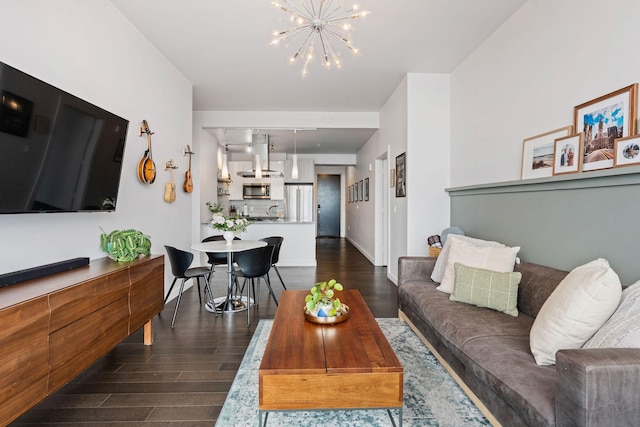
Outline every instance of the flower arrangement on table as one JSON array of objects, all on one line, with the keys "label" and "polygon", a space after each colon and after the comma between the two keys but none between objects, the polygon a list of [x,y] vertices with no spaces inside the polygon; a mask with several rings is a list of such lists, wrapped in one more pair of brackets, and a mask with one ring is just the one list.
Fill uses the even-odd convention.
[{"label": "flower arrangement on table", "polygon": [[223,231],[223,235],[226,232],[230,232],[234,234],[239,234],[245,232],[248,226],[252,223],[245,218],[241,216],[225,216],[220,213],[214,213],[211,220],[210,224],[212,228]]}]

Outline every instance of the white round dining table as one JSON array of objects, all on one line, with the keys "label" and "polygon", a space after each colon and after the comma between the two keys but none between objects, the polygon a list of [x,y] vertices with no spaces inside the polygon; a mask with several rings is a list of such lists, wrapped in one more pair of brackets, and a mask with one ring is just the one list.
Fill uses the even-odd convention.
[{"label": "white round dining table", "polygon": [[[224,240],[211,241],[205,242],[200,242],[192,244],[191,249],[202,252],[221,253],[227,253],[227,263],[228,285],[226,298],[224,304],[222,307],[222,312],[231,312],[236,311],[231,303],[232,289],[233,282],[232,275],[232,267],[233,261],[232,254],[235,252],[240,252],[266,246],[267,242],[256,240],[235,240],[235,239],[228,243]],[[210,303],[214,309],[216,308],[212,298]],[[247,309],[249,305],[249,301],[247,301]]]}]

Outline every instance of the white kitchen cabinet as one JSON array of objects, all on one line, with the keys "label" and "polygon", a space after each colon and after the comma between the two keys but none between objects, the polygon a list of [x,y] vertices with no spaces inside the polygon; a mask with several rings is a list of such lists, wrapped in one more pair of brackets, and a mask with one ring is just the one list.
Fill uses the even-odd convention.
[{"label": "white kitchen cabinet", "polygon": [[284,178],[271,178],[269,180],[271,185],[270,200],[284,200]]},{"label": "white kitchen cabinet", "polygon": [[229,200],[243,200],[243,187],[244,178],[237,175],[237,171],[238,172],[251,169],[251,162],[247,161],[229,161],[229,172],[231,176],[231,182],[229,185]]},{"label": "white kitchen cabinet", "polygon": [[289,159],[285,161],[285,169],[284,173],[285,175],[284,182],[289,183],[301,182],[310,183],[314,182],[315,176],[315,168],[313,160],[307,159],[302,159],[298,158],[298,179],[293,179],[291,176],[292,168],[293,164],[293,160]]}]

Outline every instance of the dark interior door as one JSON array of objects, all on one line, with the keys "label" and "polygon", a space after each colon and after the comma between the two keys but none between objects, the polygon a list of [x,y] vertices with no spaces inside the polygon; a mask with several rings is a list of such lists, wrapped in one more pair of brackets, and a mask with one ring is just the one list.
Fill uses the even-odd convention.
[{"label": "dark interior door", "polygon": [[340,237],[340,175],[318,175],[318,179],[317,200],[318,204],[317,215],[317,237]]}]

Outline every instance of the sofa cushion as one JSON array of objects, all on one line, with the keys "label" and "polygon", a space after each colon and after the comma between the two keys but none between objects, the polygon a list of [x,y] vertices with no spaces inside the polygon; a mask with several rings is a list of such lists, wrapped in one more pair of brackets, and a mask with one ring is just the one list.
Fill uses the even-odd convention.
[{"label": "sofa cushion", "polygon": [[522,277],[518,291],[518,308],[519,312],[524,313],[532,317],[536,317],[544,303],[562,280],[569,272],[529,262],[523,262],[516,265],[514,271],[522,272]]},{"label": "sofa cushion", "polygon": [[504,247],[505,245],[499,242],[482,240],[463,235],[457,235],[451,234],[447,238],[434,266],[433,270],[431,274],[431,279],[436,283],[441,283],[448,260],[452,240],[457,240],[464,241],[479,247]]},{"label": "sofa cushion", "polygon": [[518,316],[517,303],[518,285],[522,275],[518,272],[503,273],[484,269],[469,267],[459,263],[455,263],[454,267],[455,273],[455,282],[452,294],[450,296],[450,300],[462,302],[499,311],[514,317]]},{"label": "sofa cushion", "polygon": [[[555,414],[556,374],[554,366],[540,366],[536,364],[529,348],[529,340],[527,336],[494,336],[469,341],[463,348],[468,373],[465,378],[476,377],[479,381],[490,386],[496,395],[503,400],[530,426],[555,425]],[[524,315],[519,317],[529,317]]]},{"label": "sofa cushion", "polygon": [[530,335],[531,350],[536,362],[541,365],[550,365],[555,364],[555,353],[561,349],[574,349],[582,347],[585,343],[604,323],[611,315],[618,306],[622,290],[618,276],[609,266],[608,262],[603,259],[596,259],[573,270],[565,277],[543,305],[533,324]]},{"label": "sofa cushion", "polygon": [[640,280],[623,290],[619,306],[612,315],[605,323],[582,348],[640,348]]},{"label": "sofa cushion", "polygon": [[508,317],[504,314],[490,309],[477,307],[473,305],[449,301],[449,295],[437,290],[434,282],[416,281],[410,281],[402,284],[398,291],[398,298],[403,309],[409,309],[417,313],[422,313],[425,319],[439,335],[446,338],[448,346],[452,352],[457,353],[469,340],[497,335],[518,336],[528,337],[533,320],[530,316]]},{"label": "sofa cushion", "polygon": [[438,287],[438,290],[450,294],[453,290],[455,279],[454,264],[458,262],[467,266],[485,269],[500,272],[512,272],[514,268],[516,256],[520,248],[503,246],[499,247],[492,246],[478,247],[468,242],[459,239],[459,236],[451,236],[448,240],[450,243],[450,250],[442,281]]}]

